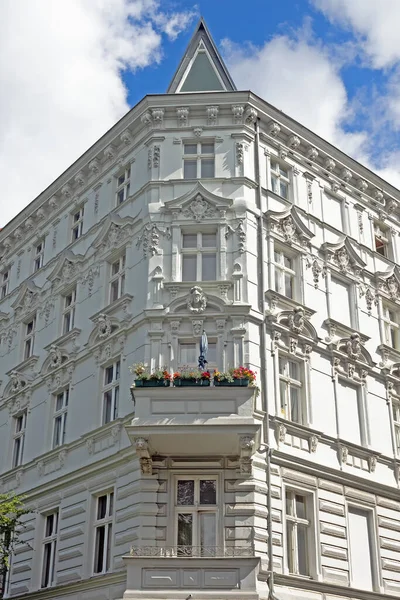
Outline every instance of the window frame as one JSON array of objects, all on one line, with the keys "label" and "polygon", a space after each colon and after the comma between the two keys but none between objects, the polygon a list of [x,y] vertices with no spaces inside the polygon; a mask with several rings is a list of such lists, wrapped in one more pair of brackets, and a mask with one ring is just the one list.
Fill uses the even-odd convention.
[{"label": "window frame", "polygon": [[[373,220],[373,250],[381,256],[390,260],[393,260],[393,242],[391,234],[390,229],[386,227],[378,220]],[[378,246],[377,242],[381,244],[378,250]],[[381,248],[384,252],[379,252]]]},{"label": "window frame", "polygon": [[[291,300],[298,300],[300,297],[299,271],[300,265],[299,256],[295,253],[284,246],[274,242],[272,261],[274,276],[274,291]],[[286,294],[286,277],[287,273],[291,278],[291,285],[292,293],[290,296]],[[284,265],[285,259],[290,259],[292,262],[292,267],[290,268]],[[283,258],[278,262],[276,258],[278,254]]]},{"label": "window frame", "polygon": [[[24,331],[25,329],[23,340],[23,360],[27,360],[33,356],[36,330],[37,320],[37,315],[35,312],[28,320],[23,323]],[[28,331],[28,327],[33,324],[31,331]]]},{"label": "window frame", "polygon": [[[203,179],[211,179],[215,178],[215,160],[216,152],[214,140],[210,141],[205,140],[197,141],[183,140],[183,159],[182,172],[184,180]],[[213,161],[213,176],[206,176],[202,174],[203,168],[203,164],[206,161],[210,162]],[[196,177],[186,177],[186,163],[196,163]],[[196,152],[185,152],[185,146],[196,146]],[[213,152],[203,152],[203,146],[213,146]]]},{"label": "window frame", "polygon": [[[121,376],[121,357],[117,357],[112,361],[102,367],[102,390],[101,394],[102,398],[102,425],[106,425],[112,422],[118,418],[119,400]],[[107,421],[107,406],[109,396],[111,400],[110,409],[110,419]],[[107,373],[112,368],[112,379],[108,384],[106,381]],[[111,396],[107,395],[111,392]]]},{"label": "window frame", "polygon": [[[116,202],[116,206],[122,205],[127,199],[130,195],[131,175],[131,165],[128,165],[116,175],[116,190],[115,194]],[[125,178],[121,183],[120,180],[123,176]]]},{"label": "window frame", "polygon": [[[125,291],[126,262],[126,254],[125,250],[119,254],[119,256],[109,261],[109,273],[108,296],[108,303],[111,304],[120,299],[124,295]],[[113,268],[118,262],[118,270],[113,275]],[[113,296],[115,288],[117,290],[115,299]]]},{"label": "window frame", "polygon": [[10,275],[11,269],[12,268],[8,267],[1,272],[0,294],[0,300],[4,299],[8,294],[9,293],[9,289]]},{"label": "window frame", "polygon": [[[211,231],[204,230],[188,231],[185,230],[181,231],[181,281],[189,282],[193,283],[203,281],[218,281],[219,274],[218,270],[219,270],[218,260],[219,256],[218,229]],[[215,279],[203,279],[203,273],[204,269],[203,264],[203,257],[208,256],[215,256]],[[188,279],[184,278],[184,269],[185,257],[196,257],[196,279]],[[216,246],[203,246],[203,235],[215,235]],[[196,246],[192,247],[185,247],[184,242],[184,236],[193,236],[196,235]]]},{"label": "window frame", "polygon": [[391,407],[391,413],[393,425],[394,437],[394,442],[397,456],[400,456],[400,398],[396,398],[396,399],[392,397],[391,402],[392,406]]},{"label": "window frame", "polygon": [[[279,197],[289,202],[292,200],[292,190],[293,186],[292,179],[292,175],[293,167],[281,160],[277,157],[271,157],[269,167],[269,183],[271,191]],[[287,194],[282,196],[281,192],[281,181],[283,181],[287,188]],[[277,165],[278,170],[274,169],[272,165]],[[280,171],[286,171],[288,175],[285,175]],[[273,187],[276,186],[276,189]],[[274,184],[273,182],[277,182]]]},{"label": "window frame", "polygon": [[[384,338],[383,343],[388,346],[396,350],[400,350],[400,311],[395,306],[393,309],[393,305],[386,301],[382,299],[382,312],[383,330]],[[385,313],[392,313],[395,317],[395,321],[391,319],[390,314],[387,317]],[[394,335],[394,339],[395,343],[393,343],[393,339],[392,335]]]},{"label": "window frame", "polygon": [[380,573],[379,566],[380,562],[379,557],[379,546],[377,538],[377,533],[375,513],[374,509],[370,506],[365,505],[352,502],[346,502],[346,528],[347,536],[348,558],[349,580],[349,584],[351,587],[353,582],[352,571],[352,556],[350,534],[349,513],[349,509],[355,509],[367,513],[369,522],[368,525],[368,533],[370,545],[370,552],[372,561],[371,568],[372,590],[365,588],[361,588],[367,591],[378,592],[380,585]]},{"label": "window frame", "polygon": [[[341,431],[340,434],[340,438],[351,443],[367,448],[370,444],[369,423],[368,408],[365,395],[367,393],[364,385],[341,375],[337,380],[338,385],[344,385],[356,390],[357,398],[357,408],[359,424],[360,443],[354,441],[354,439],[343,438]],[[340,389],[338,389],[336,393],[340,394]],[[339,426],[340,424],[340,418],[339,420]]]},{"label": "window frame", "polygon": [[[59,511],[58,509],[44,515],[44,533],[42,541],[42,557],[41,580],[40,589],[46,589],[54,586],[56,582],[55,577],[55,568],[56,560],[59,525]],[[49,563],[50,571],[46,576],[47,583],[44,585],[45,577],[45,569],[47,569],[47,563],[44,562],[47,554],[47,548],[49,552]],[[50,536],[46,535],[47,529],[47,525],[49,517],[53,517],[53,522]]]},{"label": "window frame", "polygon": [[[281,417],[293,423],[306,426],[308,422],[306,406],[307,390],[306,372],[304,360],[299,359],[282,352],[278,352],[278,375],[279,385],[278,390],[280,414]],[[298,397],[297,401],[300,420],[294,420],[292,417],[290,391],[293,386],[298,392]],[[289,363],[296,364],[298,371],[299,379],[291,378]],[[284,404],[282,404],[282,382],[285,386],[285,395]],[[280,368],[281,361],[285,363],[284,368],[283,374]]]},{"label": "window frame", "polygon": [[44,260],[45,242],[45,238],[43,238],[36,244],[35,245],[35,253],[33,267],[33,271],[34,273],[41,269],[44,265]]},{"label": "window frame", "polygon": [[[178,341],[178,365],[198,366],[198,358],[200,355],[200,339],[192,338],[180,338]],[[181,348],[186,345],[195,345],[196,360],[192,362],[188,361],[183,361],[181,357]],[[215,345],[215,361],[208,361],[207,366],[207,370],[217,369],[218,344],[218,340],[211,337],[208,341],[208,345],[212,344]]]},{"label": "window frame", "polygon": [[[52,445],[53,449],[61,446],[65,443],[66,429],[67,418],[69,402],[70,392],[70,387],[68,386],[56,394],[54,396],[53,430]],[[61,398],[61,408],[57,409],[57,403],[59,398]],[[56,444],[56,434],[58,430],[60,438]],[[58,429],[56,424],[59,419],[60,425]]]},{"label": "window frame", "polygon": [[[315,579],[318,575],[318,568],[319,546],[318,535],[316,525],[318,522],[318,516],[316,513],[316,495],[315,491],[307,488],[300,487],[298,488],[284,483],[283,488],[283,512],[285,517],[284,521],[283,536],[283,556],[284,572],[291,576],[306,579]],[[306,556],[307,574],[303,574],[290,571],[288,537],[288,529],[287,522],[296,522],[295,527],[299,524],[307,527],[306,536],[307,552]],[[295,515],[288,515],[287,510],[287,495],[288,493],[294,496],[298,495],[305,498],[306,519],[299,518]],[[292,563],[296,566],[297,560]]]},{"label": "window frame", "polygon": [[82,205],[71,214],[71,219],[72,223],[71,228],[71,242],[75,242],[83,235],[84,215],[84,205]]},{"label": "window frame", "polygon": [[[25,440],[26,429],[27,415],[27,409],[18,414],[13,417],[14,421],[13,443],[12,446],[12,468],[17,468],[23,464],[23,459]],[[18,423],[21,422],[21,426],[22,427],[18,428]]]},{"label": "window frame", "polygon": [[[100,575],[104,575],[112,570],[114,525],[115,503],[115,496],[114,489],[98,493],[94,497],[94,509],[93,532],[94,532],[93,541],[92,572],[94,576]],[[100,556],[97,556],[98,547],[97,534],[97,530],[104,528],[104,537],[102,563],[102,570],[96,570],[96,563],[98,564]],[[106,497],[106,504],[105,517],[101,518],[98,517],[99,511],[99,499]]]},{"label": "window frame", "polygon": [[[62,295],[62,300],[63,304],[62,317],[62,335],[69,333],[74,328],[75,324],[76,298],[77,290],[76,286],[69,291]],[[67,299],[71,296],[71,302],[67,305]],[[66,327],[66,323],[68,323],[68,327]]]}]

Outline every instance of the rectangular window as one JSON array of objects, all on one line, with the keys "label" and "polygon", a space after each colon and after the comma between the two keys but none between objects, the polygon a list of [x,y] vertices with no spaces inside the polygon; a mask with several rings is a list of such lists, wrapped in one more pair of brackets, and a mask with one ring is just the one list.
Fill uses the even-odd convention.
[{"label": "rectangular window", "polygon": [[117,418],[118,412],[119,390],[120,368],[120,360],[118,360],[104,369],[103,396],[103,424],[109,423]]},{"label": "rectangular window", "polygon": [[53,448],[61,445],[65,443],[65,439],[67,419],[67,414],[69,398],[69,388],[67,388],[55,396],[55,402],[54,418],[53,439]]},{"label": "rectangular window", "polygon": [[289,298],[294,299],[296,291],[296,268],[295,259],[290,254],[283,250],[276,248],[274,252],[275,276],[275,291]]},{"label": "rectangular window", "polygon": [[355,588],[370,590],[374,590],[375,569],[374,552],[373,520],[371,511],[361,509],[357,507],[352,506],[348,508],[348,530],[349,552],[350,574],[350,585]]},{"label": "rectangular window", "polygon": [[400,402],[392,401],[392,412],[394,428],[395,442],[397,453],[400,454]]},{"label": "rectangular window", "polygon": [[343,232],[343,205],[342,200],[329,195],[327,195],[325,201],[327,206],[329,217],[329,224],[336,228],[339,231]]},{"label": "rectangular window", "polygon": [[290,490],[286,490],[285,506],[286,510],[286,556],[288,571],[292,574],[308,576],[311,574],[310,569],[311,535],[311,513],[310,498],[303,494]]},{"label": "rectangular window", "polygon": [[400,346],[399,341],[399,326],[400,320],[399,313],[393,309],[389,304],[383,303],[382,308],[384,324],[384,330],[385,336],[384,343],[390,346],[395,349],[399,349]]},{"label": "rectangular window", "polygon": [[36,315],[28,322],[23,325],[25,330],[24,335],[24,360],[28,359],[33,355],[34,347],[34,340],[36,328]]},{"label": "rectangular window", "polygon": [[175,535],[178,556],[215,556],[217,548],[217,524],[218,508],[217,481],[216,477],[201,476],[197,477],[180,477],[176,479],[175,498]]},{"label": "rectangular window", "polygon": [[112,526],[114,506],[114,493],[110,492],[96,498],[95,533],[94,562],[94,573],[96,574],[109,572],[111,564],[112,532]]},{"label": "rectangular window", "polygon": [[83,231],[84,209],[83,205],[80,209],[75,212],[72,216],[72,241],[74,241],[78,239],[82,236]]},{"label": "rectangular window", "polygon": [[356,444],[363,444],[365,437],[361,406],[362,400],[362,391],[359,386],[349,385],[345,380],[339,380],[337,391],[337,399],[339,419],[339,438],[347,440]]},{"label": "rectangular window", "polygon": [[290,179],[289,168],[276,161],[271,160],[271,187],[272,191],[280,196],[285,199],[289,199]]},{"label": "rectangular window", "polygon": [[4,298],[8,293],[9,289],[9,285],[10,271],[8,268],[7,270],[3,271],[0,276],[0,300]]},{"label": "rectangular window", "polygon": [[25,411],[14,418],[13,450],[12,467],[14,468],[22,464],[24,447],[24,440],[25,436],[26,424],[27,412]]},{"label": "rectangular window", "polygon": [[331,277],[330,286],[330,306],[331,318],[343,324],[343,325],[352,326],[352,319],[350,302],[351,294],[350,285],[342,281],[342,280]]},{"label": "rectangular window", "polygon": [[182,236],[182,281],[215,281],[217,277],[217,233],[184,233]]},{"label": "rectangular window", "polygon": [[44,588],[52,586],[55,581],[55,567],[58,531],[58,521],[59,515],[57,510],[45,517],[45,528],[43,540],[43,555],[42,572],[41,587]]},{"label": "rectangular window", "polygon": [[65,334],[71,331],[74,327],[75,314],[76,298],[76,287],[63,297],[64,306],[63,311],[63,324],[62,333]]},{"label": "rectangular window", "polygon": [[42,268],[44,263],[44,256],[45,242],[43,238],[37,245],[36,245],[34,253],[34,272],[35,272]]},{"label": "rectangular window", "polygon": [[110,265],[109,299],[110,303],[115,301],[121,297],[124,293],[125,283],[125,253]]},{"label": "rectangular window", "polygon": [[[200,342],[179,342],[179,365],[185,365],[194,366],[198,365],[198,360],[200,353]],[[206,357],[208,364],[208,369],[212,366],[217,366],[217,343],[209,340],[208,345],[207,357]]]},{"label": "rectangular window", "polygon": [[294,422],[302,424],[305,422],[302,398],[304,391],[303,378],[304,380],[304,373],[303,366],[298,362],[285,357],[279,356],[280,399],[281,415],[285,418]]},{"label": "rectangular window", "polygon": [[215,177],[215,148],[214,143],[208,142],[201,142],[197,143],[184,143],[184,154],[183,165],[184,179],[209,178]]},{"label": "rectangular window", "polygon": [[385,257],[391,259],[391,242],[390,233],[389,229],[383,226],[378,222],[374,221],[374,248],[376,252]]},{"label": "rectangular window", "polygon": [[117,178],[116,202],[117,206],[121,204],[129,197],[130,193],[130,186],[131,168],[127,167]]}]

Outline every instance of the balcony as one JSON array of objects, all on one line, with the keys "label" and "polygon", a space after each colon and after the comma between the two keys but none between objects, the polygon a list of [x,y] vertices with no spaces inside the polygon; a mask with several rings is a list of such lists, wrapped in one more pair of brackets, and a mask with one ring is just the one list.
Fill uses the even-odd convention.
[{"label": "balcony", "polygon": [[244,600],[258,600],[258,594],[256,589],[260,558],[255,556],[252,546],[234,547],[188,547],[184,546],[166,547],[132,547],[130,556],[124,557],[127,568],[127,589],[123,597],[124,600],[138,599],[186,599],[192,595],[197,599],[210,598]]},{"label": "balcony", "polygon": [[251,473],[251,457],[258,447],[262,419],[254,413],[254,388],[240,387],[212,387],[190,387],[134,388],[135,416],[130,425],[126,427],[129,436],[141,460],[142,472],[151,472],[151,461],[153,456],[218,456],[239,457],[240,470],[242,474]]}]

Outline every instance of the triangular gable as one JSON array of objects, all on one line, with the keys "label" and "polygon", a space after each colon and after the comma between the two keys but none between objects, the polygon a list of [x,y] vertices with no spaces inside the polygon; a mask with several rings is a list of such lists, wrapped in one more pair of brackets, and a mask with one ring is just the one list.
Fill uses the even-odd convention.
[{"label": "triangular gable", "polygon": [[129,217],[122,218],[117,214],[114,213],[107,216],[98,235],[92,244],[94,248],[108,249],[115,248],[122,244],[128,237],[132,236],[133,230],[133,225],[136,221],[141,211],[134,217]]},{"label": "triangular gable", "polygon": [[190,191],[175,199],[165,202],[163,210],[171,212],[181,213],[183,217],[199,221],[205,218],[211,218],[219,216],[218,211],[225,211],[231,208],[233,203],[233,199],[228,199],[214,194],[208,190],[199,182]]},{"label": "triangular gable", "polygon": [[40,290],[41,289],[32,282],[33,281],[29,281],[23,284],[19,292],[15,301],[11,305],[14,310],[23,309],[27,311],[31,308],[37,303]]},{"label": "triangular gable", "polygon": [[204,92],[217,91],[235,91],[236,87],[214,43],[203,19],[201,18],[194,34],[176,71],[166,93]]},{"label": "triangular gable", "polygon": [[76,255],[70,250],[66,250],[60,256],[55,267],[48,277],[48,281],[53,281],[57,279],[63,280],[67,280],[72,279],[75,275],[78,269],[78,264],[84,260],[84,256],[80,254]]}]

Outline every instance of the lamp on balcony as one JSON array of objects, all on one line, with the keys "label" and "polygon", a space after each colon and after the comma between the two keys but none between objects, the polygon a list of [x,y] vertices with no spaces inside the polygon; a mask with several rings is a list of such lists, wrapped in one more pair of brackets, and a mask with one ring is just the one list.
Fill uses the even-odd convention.
[{"label": "lamp on balcony", "polygon": [[203,331],[200,342],[200,355],[198,361],[198,363],[199,369],[204,370],[206,365],[208,362],[206,359],[207,354],[208,350],[208,341],[207,336],[205,330],[203,330]]}]

